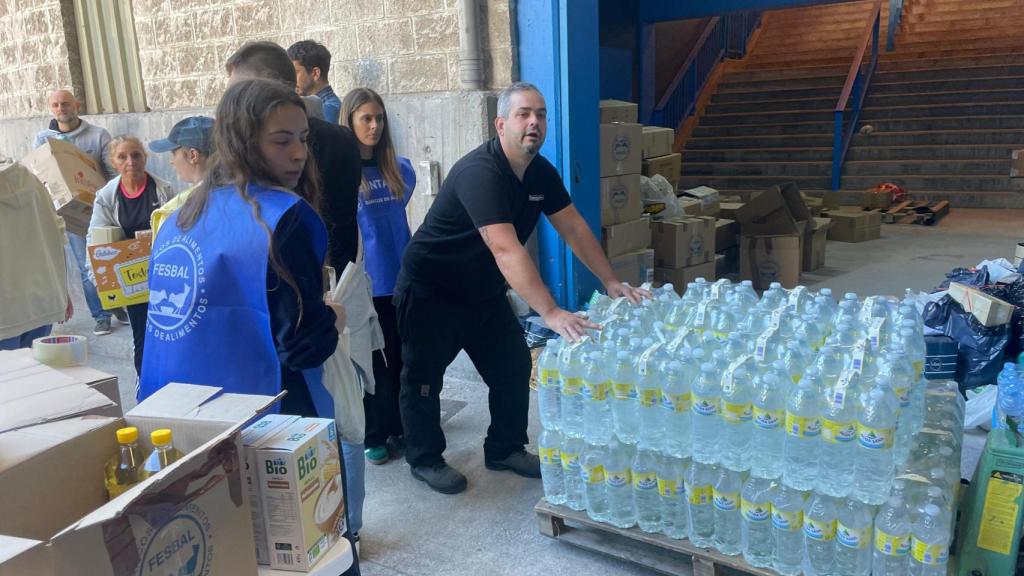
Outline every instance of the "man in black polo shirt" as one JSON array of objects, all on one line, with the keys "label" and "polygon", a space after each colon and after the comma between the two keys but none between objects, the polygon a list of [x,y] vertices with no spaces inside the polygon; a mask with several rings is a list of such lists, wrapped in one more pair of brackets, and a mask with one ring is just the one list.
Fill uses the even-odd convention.
[{"label": "man in black polo shirt", "polygon": [[425,220],[406,248],[395,296],[403,360],[400,401],[406,444],[406,456],[412,475],[440,493],[453,494],[465,490],[466,477],[445,463],[443,456],[446,444],[440,421],[440,395],[445,370],[461,349],[466,351],[489,388],[489,406],[492,420],[484,443],[485,467],[494,470],[509,470],[526,477],[540,477],[538,457],[526,452],[531,359],[520,327],[506,299],[506,282],[560,335],[574,341],[595,325],[557,306],[524,246],[542,211],[581,261],[597,276],[611,297],[624,296],[637,303],[647,293],[617,281],[594,235],[574,207],[556,169],[538,153],[547,130],[545,100],[534,85],[516,82],[500,93],[496,123],[497,136],[460,159],[450,171]]}]

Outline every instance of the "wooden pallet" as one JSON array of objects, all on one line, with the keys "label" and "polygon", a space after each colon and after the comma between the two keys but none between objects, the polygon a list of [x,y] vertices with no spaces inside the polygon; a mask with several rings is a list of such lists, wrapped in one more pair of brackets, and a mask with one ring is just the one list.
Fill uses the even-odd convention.
[{"label": "wooden pallet", "polygon": [[893,206],[882,213],[882,222],[901,224],[934,225],[950,212],[950,203],[944,200],[933,203],[925,201],[905,201]]},{"label": "wooden pallet", "polygon": [[642,566],[670,576],[718,576],[725,573],[722,568],[728,568],[730,572],[760,576],[778,576],[774,571],[754,567],[745,562],[741,556],[727,556],[711,549],[696,547],[687,540],[675,540],[659,534],[648,534],[637,528],[621,529],[608,524],[594,521],[582,511],[575,511],[563,506],[553,505],[542,498],[535,508],[541,534],[586,549],[601,553]]}]

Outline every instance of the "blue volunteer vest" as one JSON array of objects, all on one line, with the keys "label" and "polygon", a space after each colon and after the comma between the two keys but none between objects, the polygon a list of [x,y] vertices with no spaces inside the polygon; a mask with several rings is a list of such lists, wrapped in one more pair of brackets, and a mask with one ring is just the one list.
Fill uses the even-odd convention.
[{"label": "blue volunteer vest", "polygon": [[[170,382],[217,386],[230,393],[277,395],[281,390],[280,365],[272,334],[267,301],[268,239],[266,231],[255,219],[252,208],[231,185],[211,192],[206,210],[191,229],[185,233],[178,227],[176,211],[160,229],[155,240],[149,270],[150,298],[141,378],[137,396],[140,402]],[[305,202],[293,193],[251,184],[247,190],[260,206],[260,216],[273,232],[284,214],[297,203]],[[319,416],[333,417],[333,402],[321,383],[322,368],[303,371]],[[318,260],[323,261],[327,244],[326,230],[321,220],[309,206],[299,212],[312,235]]]}]

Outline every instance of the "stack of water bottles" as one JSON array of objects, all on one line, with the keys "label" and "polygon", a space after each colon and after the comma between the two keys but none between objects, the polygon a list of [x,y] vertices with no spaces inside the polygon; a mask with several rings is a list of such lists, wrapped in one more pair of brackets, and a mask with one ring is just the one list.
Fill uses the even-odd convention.
[{"label": "stack of water bottles", "polygon": [[952,524],[953,499],[958,482],[962,408],[955,384],[941,383],[931,390],[923,377],[925,350],[922,321],[909,290],[904,300],[847,293],[837,302],[828,288],[815,294],[803,286],[787,292],[776,282],[759,298],[750,283],[694,281],[680,298],[668,284],[639,306],[597,295],[587,314],[603,327],[575,344],[550,341],[538,360],[539,406],[543,428],[538,444],[546,499],[623,529],[631,526],[745,558],[752,566],[769,567],[783,574],[945,574]]}]

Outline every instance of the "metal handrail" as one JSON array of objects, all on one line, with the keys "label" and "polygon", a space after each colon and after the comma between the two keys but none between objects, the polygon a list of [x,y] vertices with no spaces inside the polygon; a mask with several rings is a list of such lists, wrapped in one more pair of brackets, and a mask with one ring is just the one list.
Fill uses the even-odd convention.
[{"label": "metal handrail", "polygon": [[700,54],[703,47],[720,22],[720,17],[712,17],[706,24],[701,34],[687,58],[680,67],[672,81],[667,88],[655,108],[662,109],[668,105],[669,101],[684,78],[694,62]]},{"label": "metal handrail", "polygon": [[[834,111],[834,126],[831,183],[831,190],[838,190],[840,186],[842,167],[860,115],[868,85],[877,65],[880,20],[882,0],[877,0],[866,23],[866,28],[848,73],[846,81]],[[869,41],[872,48],[870,61],[865,68],[863,64]],[[847,107],[852,99],[849,122],[846,122],[845,113]]]}]

